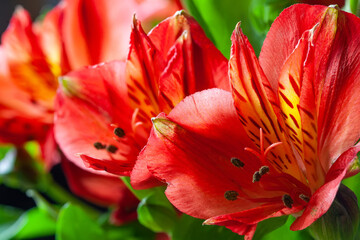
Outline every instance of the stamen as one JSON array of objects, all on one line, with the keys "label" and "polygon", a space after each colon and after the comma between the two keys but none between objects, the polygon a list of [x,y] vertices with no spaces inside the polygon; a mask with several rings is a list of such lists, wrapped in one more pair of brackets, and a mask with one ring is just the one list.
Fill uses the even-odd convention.
[{"label": "stamen", "polygon": [[239,168],[240,167],[244,167],[245,164],[239,159],[234,157],[232,159],[231,157],[231,162],[234,166]]},{"label": "stamen", "polygon": [[262,166],[259,170],[259,172],[261,176],[269,172],[270,168],[267,166]]},{"label": "stamen", "polygon": [[282,142],[278,142],[274,143],[269,146],[264,150],[264,138],[262,128],[260,128],[260,134],[259,138],[260,146],[259,144],[260,152],[257,151],[251,148],[245,147],[244,150],[249,152],[253,154],[260,159],[260,160],[264,165],[267,164],[268,164],[267,158],[267,154],[271,151],[270,150],[279,145],[283,143]]},{"label": "stamen", "polygon": [[290,195],[286,194],[284,196],[283,194],[282,200],[285,206],[289,208],[292,208],[293,202],[294,204],[293,200]]},{"label": "stamen", "polygon": [[236,200],[239,194],[238,192],[234,191],[226,191],[224,195],[224,196],[227,200],[232,201]]},{"label": "stamen", "polygon": [[311,199],[307,196],[303,194],[300,194],[299,197],[300,199],[306,202],[309,202],[310,200]]},{"label": "stamen", "polygon": [[253,176],[253,178],[252,182],[254,183],[260,181],[261,177],[261,175],[259,171],[256,171]]},{"label": "stamen", "polygon": [[106,145],[99,142],[95,142],[93,145],[95,148],[99,150],[107,148],[106,147]]},{"label": "stamen", "polygon": [[117,137],[122,138],[125,136],[125,131],[121,128],[117,127],[114,129],[114,133]]},{"label": "stamen", "polygon": [[107,151],[111,153],[115,153],[118,149],[117,147],[113,145],[109,145],[106,149]]}]

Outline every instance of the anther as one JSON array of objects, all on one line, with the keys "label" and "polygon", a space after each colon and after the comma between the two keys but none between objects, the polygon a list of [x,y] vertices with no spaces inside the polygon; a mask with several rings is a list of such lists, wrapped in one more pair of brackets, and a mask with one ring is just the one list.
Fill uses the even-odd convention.
[{"label": "anther", "polygon": [[99,142],[95,142],[93,145],[95,148],[99,150],[107,148],[105,147],[107,146]]},{"label": "anther", "polygon": [[253,178],[252,182],[254,183],[260,181],[261,177],[261,175],[259,171],[256,171],[253,176]]},{"label": "anther", "polygon": [[231,157],[231,162],[234,166],[239,168],[240,167],[244,167],[245,164],[239,159],[234,157],[232,159]]},{"label": "anther", "polygon": [[299,197],[300,199],[306,202],[309,202],[310,200],[311,199],[307,196],[303,194],[300,194]]},{"label": "anther", "polygon": [[227,200],[232,201],[236,200],[239,194],[238,192],[234,191],[226,191],[224,195],[224,196]]},{"label": "anther", "polygon": [[117,127],[114,129],[114,133],[117,137],[122,138],[125,136],[125,131],[121,128]]},{"label": "anther", "polygon": [[260,175],[262,176],[267,173],[268,173],[270,169],[269,168],[268,166],[262,166],[259,170]]},{"label": "anther", "polygon": [[294,204],[293,200],[290,195],[286,194],[284,196],[283,194],[282,200],[285,206],[289,208],[292,208],[293,202]]},{"label": "anther", "polygon": [[115,153],[118,149],[117,147],[113,145],[109,145],[106,149],[107,151],[111,153]]}]

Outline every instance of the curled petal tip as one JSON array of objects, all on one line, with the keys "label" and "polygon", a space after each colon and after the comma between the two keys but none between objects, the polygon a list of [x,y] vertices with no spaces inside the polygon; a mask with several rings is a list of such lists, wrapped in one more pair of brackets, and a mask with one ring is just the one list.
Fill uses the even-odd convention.
[{"label": "curled petal tip", "polygon": [[186,16],[186,14],[184,10],[180,10],[176,12],[175,15],[176,16]]},{"label": "curled petal tip", "polygon": [[333,8],[337,10],[340,10],[339,6],[337,4],[336,4],[329,5],[329,8]]},{"label": "curled petal tip", "polygon": [[138,19],[136,17],[136,13],[134,13],[133,16],[132,27],[131,25],[132,29],[133,29],[137,27],[138,23]]},{"label": "curled petal tip", "polygon": [[214,225],[215,223],[214,219],[212,218],[206,220],[201,224],[204,225]]}]

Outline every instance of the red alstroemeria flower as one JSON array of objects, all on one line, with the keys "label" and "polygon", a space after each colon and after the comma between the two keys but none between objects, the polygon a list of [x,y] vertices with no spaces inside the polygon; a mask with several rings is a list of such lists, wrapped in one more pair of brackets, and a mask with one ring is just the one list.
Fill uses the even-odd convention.
[{"label": "red alstroemeria flower", "polygon": [[131,31],[132,16],[134,14],[146,24],[148,28],[156,22],[164,19],[172,14],[176,11],[182,9],[181,2],[173,0],[128,0],[124,1],[114,0],[62,0],[65,7],[63,18],[61,33],[65,51],[69,61],[70,69],[77,69],[84,66],[92,65],[107,61],[125,59],[128,53],[129,39]]},{"label": "red alstroemeria flower", "polygon": [[111,0],[97,1],[88,0],[84,1],[76,0],[72,1],[64,0],[46,15],[44,20],[33,24],[27,11],[20,7],[15,11],[8,28],[2,36],[1,55],[2,61],[0,105],[0,121],[2,122],[0,130],[0,138],[2,142],[8,142],[19,144],[32,139],[40,140],[44,139],[52,124],[55,97],[59,76],[77,68],[117,59],[125,59],[128,51],[128,43],[131,29],[132,15],[135,13],[148,24],[170,15],[181,6],[177,2],[168,0],[122,1],[115,1]]},{"label": "red alstroemeria flower", "polygon": [[[21,8],[16,10],[6,31],[2,36],[0,51],[0,142],[16,144],[20,146],[27,141],[36,139],[40,143],[45,166],[47,170],[61,160],[53,134],[54,100],[58,83],[58,77],[78,67],[110,60],[125,58],[128,50],[128,41],[131,29],[132,16],[134,12],[149,25],[153,22],[168,16],[180,7],[179,3],[170,0],[120,1],[105,0],[101,1],[70,1],[64,0],[46,15],[43,21],[33,23],[27,11]],[[76,165],[71,167],[72,171],[67,171],[69,163],[63,165],[65,174],[74,193],[79,195],[92,202],[103,203],[104,194],[112,194],[114,199],[119,197],[120,193],[113,194],[114,190],[107,187],[101,187],[88,188],[83,185],[95,178],[100,183],[112,182],[115,188],[124,188],[122,181],[112,176],[101,174],[94,171],[86,171]],[[77,172],[78,181],[73,181],[72,172]],[[108,201],[102,204],[116,204]],[[118,216],[126,214],[118,211]],[[122,195],[125,191],[120,191]],[[65,159],[61,161],[69,161]]]},{"label": "red alstroemeria flower", "polygon": [[[200,90],[216,87],[229,89],[229,84],[227,78],[227,60],[215,47],[206,36],[195,20],[182,12],[178,13],[162,22],[147,35],[143,31],[139,22],[135,18],[131,36],[129,57],[127,62],[117,61],[72,72],[61,79],[62,87],[58,94],[55,128],[56,137],[61,148],[68,158],[80,166],[85,162],[89,167],[119,175],[130,175],[134,167],[137,155],[145,144],[151,129],[151,118],[163,111],[168,112],[186,96]],[[148,187],[154,184],[146,168],[146,163],[138,163],[132,175],[132,183]]]},{"label": "red alstroemeria flower", "polygon": [[358,35],[360,28],[360,20],[354,15],[340,11],[336,8],[298,4],[287,9],[276,19],[269,32],[258,61],[250,44],[238,25],[232,36],[232,48],[229,69],[233,94],[218,90],[207,90],[188,97],[174,108],[168,116],[161,114],[153,120],[154,126],[148,142],[137,161],[147,161],[149,171],[157,178],[168,184],[166,195],[173,205],[183,212],[198,218],[207,219],[205,224],[223,225],[249,239],[253,236],[258,222],[268,218],[291,214],[298,217],[291,227],[292,231],[304,229],[325,213],[333,202],[341,181],[347,174],[351,175],[359,170],[351,168],[358,162],[356,155],[360,150],[360,144],[355,144],[360,137],[360,100],[358,96],[360,89],[360,39]]}]

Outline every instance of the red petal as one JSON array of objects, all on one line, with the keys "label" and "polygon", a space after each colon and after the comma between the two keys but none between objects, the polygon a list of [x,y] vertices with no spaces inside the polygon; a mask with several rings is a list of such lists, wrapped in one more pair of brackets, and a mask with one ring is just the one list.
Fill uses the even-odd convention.
[{"label": "red petal", "polygon": [[[122,62],[112,62],[101,66],[97,66],[73,72],[62,78],[62,87],[58,94],[57,101],[57,110],[55,120],[55,136],[61,148],[67,157],[79,166],[85,168],[80,157],[87,159],[91,159],[86,163],[96,162],[93,167],[99,169],[105,169],[109,172],[117,173],[126,172],[127,174],[134,164],[137,154],[145,142],[146,136],[139,136],[133,132],[133,128],[131,124],[132,112],[127,98],[124,71],[125,64]],[[97,142],[108,147],[112,145],[117,148],[113,153],[104,149],[98,149],[93,146]],[[113,133],[114,129],[113,124],[123,129],[125,133],[125,137],[118,137]]]},{"label": "red petal", "polygon": [[118,177],[114,176],[106,176],[85,170],[72,163],[72,162],[64,158],[62,160],[62,166],[67,180],[72,191],[77,195],[91,202],[104,206],[111,206],[118,205],[123,202],[122,206],[124,209],[130,205],[136,205],[138,202],[134,196],[130,192],[122,181]]},{"label": "red petal", "polygon": [[8,28],[2,36],[2,46],[6,55],[10,76],[15,85],[20,89],[30,95],[33,101],[37,101],[43,108],[47,108],[49,110],[53,110],[53,101],[56,89],[58,85],[56,73],[52,71],[51,63],[43,51],[39,38],[34,31],[30,16],[27,11],[18,7],[11,20]]},{"label": "red petal", "polygon": [[134,189],[146,189],[158,186],[164,185],[164,183],[155,178],[149,171],[147,167],[146,153],[145,148],[146,150],[146,145],[140,153],[138,157],[134,167],[132,170],[130,178],[131,178],[131,185],[132,185]]},{"label": "red petal", "polygon": [[[253,173],[260,168],[262,162],[243,149],[253,146],[240,124],[236,115],[230,93],[216,89],[199,92],[186,98],[174,108],[167,118],[160,114],[154,121],[154,127],[145,150],[139,157],[141,162],[143,157],[148,164],[148,168],[153,175],[169,184],[166,193],[169,200],[181,211],[199,218],[207,218],[218,215],[236,212],[255,207],[266,201],[281,201],[282,191],[275,187],[269,191],[252,182]],[[237,191],[239,195],[239,201],[230,201],[225,199],[224,194],[228,191]],[[237,157],[246,165],[242,168],[236,168],[230,161],[232,157]]]},{"label": "red petal", "polygon": [[[245,35],[242,32],[238,23],[233,33],[232,38],[231,57],[229,63],[229,73],[231,81],[233,96],[237,113],[249,136],[259,148],[263,148],[262,143],[267,147],[276,142],[282,142],[283,144],[270,150],[270,153],[267,158],[263,160],[265,165],[272,166],[275,171],[288,173],[299,180],[305,183],[305,181],[297,163],[291,147],[287,144],[287,139],[281,125],[282,123],[275,95],[271,88],[269,83],[260,66],[253,49]],[[265,142],[259,135],[259,128],[263,128]]]},{"label": "red petal", "polygon": [[325,6],[312,6],[304,4],[296,4],[284,10],[274,22],[271,27],[263,44],[259,59],[260,64],[272,87],[276,91],[278,87],[278,78],[284,62],[292,52],[302,35],[304,31],[312,28],[320,19],[326,8]]},{"label": "red petal", "polygon": [[[198,23],[192,18],[183,12],[178,12],[172,17],[163,22],[151,31],[149,37],[167,59],[167,64],[160,78],[159,88],[160,92],[160,102],[163,111],[168,112],[185,97],[198,91],[216,87],[230,91],[227,73],[227,60],[216,48],[206,36]],[[164,52],[162,46],[169,47],[168,52]]]},{"label": "red petal", "polygon": [[323,215],[329,208],[333,202],[337,192],[342,179],[343,179],[351,163],[354,159],[360,150],[360,144],[358,144],[351,148],[342,154],[331,167],[329,171],[326,176],[325,184],[316,191],[312,196],[303,214],[293,222],[290,229],[294,231],[303,229],[307,227],[313,223],[317,219]]},{"label": "red petal", "polygon": [[333,10],[334,14],[337,18],[336,35],[330,46],[331,50],[327,58],[321,57],[322,63],[317,78],[323,80],[321,95],[318,112],[319,152],[320,159],[325,169],[329,169],[334,160],[358,141],[360,137],[360,107],[360,100],[359,96],[360,86],[360,49],[359,51],[360,40],[358,36],[360,29],[360,22],[359,18],[351,14],[337,10]]},{"label": "red petal", "polygon": [[248,210],[237,213],[220,216],[214,217],[206,220],[203,224],[212,224],[224,226],[241,235],[245,235],[247,239],[251,240],[256,229],[257,223],[266,219],[296,213],[302,210],[303,206],[288,208],[283,205],[283,203],[279,203],[275,204],[270,204],[264,205]]},{"label": "red petal", "polygon": [[164,66],[164,60],[149,38],[142,29],[140,22],[134,18],[130,41],[130,49],[126,66],[126,74],[128,89],[128,93],[130,100],[130,102],[134,109],[138,108],[140,120],[142,121],[146,129],[151,129],[151,123],[150,118],[155,116],[160,112],[158,102],[158,84],[160,73]]},{"label": "red petal", "polygon": [[72,69],[76,69],[83,66],[96,64],[105,61],[125,59],[128,52],[128,43],[131,30],[130,26],[132,21],[133,14],[136,13],[139,18],[145,21],[149,25],[171,14],[177,10],[175,3],[165,0],[147,0],[143,1],[129,0],[125,1],[111,0],[102,1],[90,0],[66,0],[66,9],[64,15],[63,30],[65,47]]}]

